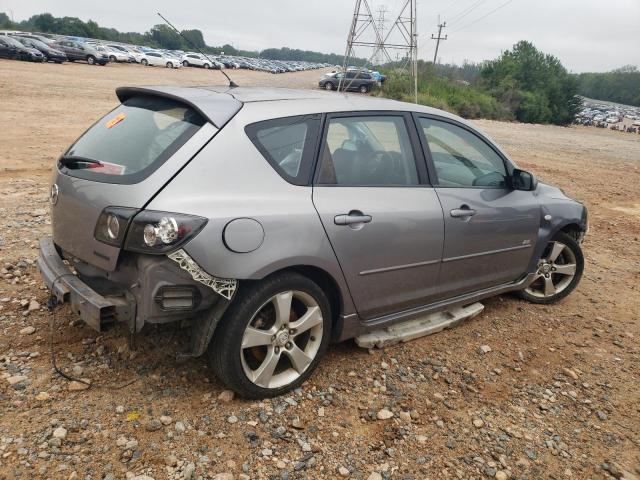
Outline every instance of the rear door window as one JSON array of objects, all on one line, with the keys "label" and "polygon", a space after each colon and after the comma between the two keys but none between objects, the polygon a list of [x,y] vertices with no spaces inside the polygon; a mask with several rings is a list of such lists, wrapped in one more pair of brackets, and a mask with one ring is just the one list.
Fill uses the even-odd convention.
[{"label": "rear door window", "polygon": [[245,130],[250,139],[259,151],[277,172],[283,178],[289,182],[298,185],[309,185],[320,120],[320,115],[305,115],[264,121],[248,125]]},{"label": "rear door window", "polygon": [[205,124],[205,119],[190,107],[170,99],[151,96],[137,96],[129,99],[97,122],[78,139],[59,160],[61,170],[70,175],[93,180],[115,183],[135,183],[145,178],[160,166]]}]

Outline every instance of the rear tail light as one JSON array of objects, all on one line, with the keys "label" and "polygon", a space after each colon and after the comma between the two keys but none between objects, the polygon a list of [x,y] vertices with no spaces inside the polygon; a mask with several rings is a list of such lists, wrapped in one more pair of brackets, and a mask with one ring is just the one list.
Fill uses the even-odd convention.
[{"label": "rear tail light", "polygon": [[175,250],[192,238],[206,225],[207,219],[202,217],[173,213],[153,211],[142,211],[135,216],[129,226],[124,247],[127,250],[141,253],[164,254]]},{"label": "rear tail light", "polygon": [[113,246],[120,247],[123,245],[128,225],[132,218],[138,211],[138,209],[122,207],[107,207],[102,212],[97,222],[94,232],[94,238],[99,241]]}]

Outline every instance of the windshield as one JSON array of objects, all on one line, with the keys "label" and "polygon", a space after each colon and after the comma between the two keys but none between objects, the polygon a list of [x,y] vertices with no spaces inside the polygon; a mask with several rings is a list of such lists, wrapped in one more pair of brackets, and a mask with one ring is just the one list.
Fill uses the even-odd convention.
[{"label": "windshield", "polygon": [[166,98],[147,96],[137,96],[129,99],[97,122],[74,143],[61,158],[59,166],[62,171],[71,175],[89,179],[114,183],[135,183],[145,178],[179,149],[205,122],[199,114],[184,104]]}]

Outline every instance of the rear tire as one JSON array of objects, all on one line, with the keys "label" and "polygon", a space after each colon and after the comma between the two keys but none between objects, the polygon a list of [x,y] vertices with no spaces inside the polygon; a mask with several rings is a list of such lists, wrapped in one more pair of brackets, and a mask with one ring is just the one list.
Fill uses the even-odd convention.
[{"label": "rear tire", "polygon": [[206,69],[210,69],[211,68],[209,64],[207,63],[206,63],[202,66]]},{"label": "rear tire", "polygon": [[328,82],[326,84],[325,82],[324,88],[329,91],[333,91],[334,90],[334,86],[333,83],[329,82]]},{"label": "rear tire", "polygon": [[112,55],[112,56],[109,57],[109,61],[113,63],[114,63],[118,60],[117,59],[116,57]]},{"label": "rear tire", "polygon": [[369,87],[366,85],[361,85],[359,88],[359,92],[363,94],[365,94],[369,92]]},{"label": "rear tire", "polygon": [[535,280],[526,288],[517,292],[520,297],[530,302],[538,304],[552,304],[564,298],[574,290],[580,281],[584,268],[584,257],[580,246],[575,239],[561,231],[546,247],[539,262]]},{"label": "rear tire", "polygon": [[144,66],[148,66],[148,60],[144,59],[142,59],[140,63]]},{"label": "rear tire", "polygon": [[241,284],[240,289],[216,330],[208,351],[211,367],[218,378],[228,387],[244,397],[253,399],[277,396],[298,387],[311,375],[326,350],[331,334],[331,311],[329,301],[321,288],[308,278],[296,273],[286,272],[268,278],[262,281]]},{"label": "rear tire", "polygon": [[187,62],[186,60],[182,62],[182,64],[184,67],[188,67],[189,65],[188,60]]}]

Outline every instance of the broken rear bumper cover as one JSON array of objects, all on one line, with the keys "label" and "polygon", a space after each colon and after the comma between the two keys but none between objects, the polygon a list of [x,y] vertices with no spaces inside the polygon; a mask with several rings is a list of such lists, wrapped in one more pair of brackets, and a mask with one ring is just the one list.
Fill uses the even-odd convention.
[{"label": "broken rear bumper cover", "polygon": [[77,259],[70,263],[64,260],[68,255],[57,248],[51,236],[40,239],[40,254],[37,260],[37,265],[46,284],[59,303],[67,303],[86,323],[97,331],[101,331],[110,323],[126,323],[132,331],[140,331],[146,323],[165,323],[202,318],[202,314],[221,302],[228,304],[237,289],[237,280],[219,278],[208,274],[182,249],[168,255],[147,255],[122,252],[115,271],[106,272]]},{"label": "broken rear bumper cover", "polygon": [[101,325],[107,321],[122,321],[132,318],[135,307],[135,302],[124,297],[120,298],[106,298],[95,291],[73,273],[70,267],[64,263],[55,246],[51,236],[46,236],[40,239],[40,253],[36,263],[46,284],[59,303],[69,303],[73,311],[77,313],[86,323],[97,331],[101,331]]}]

